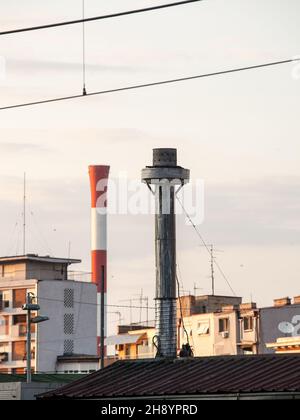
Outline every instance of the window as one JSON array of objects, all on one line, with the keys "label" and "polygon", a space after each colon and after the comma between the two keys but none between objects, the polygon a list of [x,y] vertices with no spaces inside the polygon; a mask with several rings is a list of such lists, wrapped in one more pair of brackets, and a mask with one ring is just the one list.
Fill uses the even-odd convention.
[{"label": "window", "polygon": [[22,361],[26,359],[26,341],[17,341],[12,343],[12,358],[14,361],[21,360],[23,360]]},{"label": "window", "polygon": [[6,316],[0,316],[0,336],[3,335],[8,335],[9,333],[9,325],[8,320],[10,319]]},{"label": "window", "polygon": [[249,316],[250,317],[244,317],[243,320],[244,326],[244,330],[253,330],[253,317]]},{"label": "window", "polygon": [[16,308],[21,308],[24,303],[25,305],[26,301],[26,289],[16,289],[14,290],[13,291],[13,307]]},{"label": "window", "polygon": [[229,332],[229,318],[220,318],[219,321],[219,333],[225,332]]},{"label": "window", "polygon": [[9,308],[9,292],[7,291],[0,291],[0,311],[6,309],[4,308]]},{"label": "window", "polygon": [[0,344],[0,363],[8,361],[9,347],[9,343],[5,343],[3,342],[1,343]]},{"label": "window", "polygon": [[13,318],[13,325],[24,324],[26,324],[26,315],[14,315]]},{"label": "window", "polygon": [[243,354],[248,355],[246,354],[250,355],[248,354],[254,354],[253,351],[252,347],[245,347],[243,350]]},{"label": "window", "polygon": [[210,331],[209,326],[209,321],[200,321],[202,322],[198,322],[198,326],[197,331],[198,335],[209,335]]}]

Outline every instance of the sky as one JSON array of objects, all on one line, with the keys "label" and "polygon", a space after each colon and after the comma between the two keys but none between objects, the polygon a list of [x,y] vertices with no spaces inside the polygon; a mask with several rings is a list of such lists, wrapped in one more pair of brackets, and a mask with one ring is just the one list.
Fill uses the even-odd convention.
[{"label": "sky", "polygon": [[[28,204],[27,251],[43,255],[66,256],[71,242],[71,257],[82,259],[82,263],[72,269],[90,271],[90,205],[88,164],[110,164],[112,179],[124,172],[130,179],[139,180],[141,169],[152,162],[152,149],[156,147],[176,147],[179,164],[191,170],[192,185],[200,178],[204,183],[204,221],[198,228],[208,244],[213,243],[217,251],[215,256],[236,294],[262,305],[271,305],[274,298],[299,295],[300,245],[299,95],[300,91],[300,67],[296,63],[146,89],[10,110],[0,111],[0,255],[22,253],[21,221],[22,217],[23,175],[26,171]],[[159,11],[86,24],[86,84],[88,92],[251,65],[299,56],[300,27],[298,20],[300,5],[297,0],[205,0],[198,3]],[[82,93],[82,26],[73,26],[0,37],[0,63],[5,62],[5,71],[0,76],[0,106]],[[108,299],[110,304],[124,304],[123,299],[136,298],[141,291],[153,302],[155,281],[154,264],[154,230],[153,215],[110,215],[108,234]],[[2,30],[81,18],[82,0],[54,0],[50,2],[10,0],[0,0]],[[194,230],[180,215],[177,220],[177,250],[180,275],[184,290],[193,292],[195,284],[199,293],[210,293],[210,259]],[[86,0],[85,16],[94,16],[164,3],[169,1],[113,0],[106,2]],[[231,291],[221,274],[216,269],[216,293],[230,295]],[[109,321],[111,330],[116,326],[118,315],[111,312]],[[121,310],[125,321],[129,320],[129,311]],[[139,312],[134,311],[133,318],[138,322]]]}]

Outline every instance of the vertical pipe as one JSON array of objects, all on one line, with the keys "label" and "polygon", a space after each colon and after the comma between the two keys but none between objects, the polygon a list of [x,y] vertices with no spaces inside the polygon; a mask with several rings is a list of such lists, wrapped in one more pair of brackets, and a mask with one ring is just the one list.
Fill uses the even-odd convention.
[{"label": "vertical pipe", "polygon": [[[97,166],[89,166],[89,171],[91,194],[91,250],[92,282],[97,285],[97,353],[100,357],[103,349],[105,355],[104,341],[100,340],[105,338],[107,329],[106,322],[106,311],[105,307],[106,303],[107,281],[107,196],[106,198],[109,173],[110,166]],[[101,332],[101,312],[104,311],[104,328]]]},{"label": "vertical pipe", "polygon": [[175,211],[175,198],[174,187],[167,184],[167,186],[158,185],[156,189],[156,202],[157,208],[155,218],[156,267],[156,326],[159,338],[160,353],[165,357],[176,357],[177,349],[176,311],[177,310],[176,297],[176,244]]}]

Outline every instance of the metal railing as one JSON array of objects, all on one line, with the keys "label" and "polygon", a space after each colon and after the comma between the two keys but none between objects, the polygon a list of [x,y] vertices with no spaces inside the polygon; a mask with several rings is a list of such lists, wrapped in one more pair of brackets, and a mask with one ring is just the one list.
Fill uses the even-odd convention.
[{"label": "metal railing", "polygon": [[92,277],[92,273],[91,272],[79,271],[75,271],[69,270],[68,273],[68,280],[78,281],[85,282],[91,282]]}]

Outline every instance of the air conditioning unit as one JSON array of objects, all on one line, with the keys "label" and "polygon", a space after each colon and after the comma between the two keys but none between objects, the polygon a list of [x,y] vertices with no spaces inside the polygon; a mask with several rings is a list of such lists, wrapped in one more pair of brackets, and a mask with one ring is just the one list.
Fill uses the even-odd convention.
[{"label": "air conditioning unit", "polygon": [[221,333],[222,338],[225,338],[223,339],[229,338],[229,332],[227,331],[225,331]]}]

